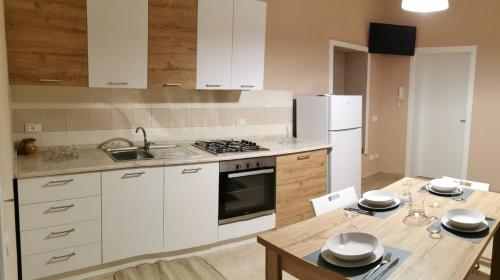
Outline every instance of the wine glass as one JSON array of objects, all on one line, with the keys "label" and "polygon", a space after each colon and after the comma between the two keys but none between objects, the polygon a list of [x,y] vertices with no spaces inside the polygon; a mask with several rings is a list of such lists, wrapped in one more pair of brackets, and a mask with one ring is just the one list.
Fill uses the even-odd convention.
[{"label": "wine glass", "polygon": [[353,211],[349,211],[345,210],[344,213],[344,215],[347,219],[348,217],[349,222],[348,227],[347,225],[348,230],[352,231],[356,231],[357,229],[357,228],[354,223],[354,218],[358,215],[357,213]]}]

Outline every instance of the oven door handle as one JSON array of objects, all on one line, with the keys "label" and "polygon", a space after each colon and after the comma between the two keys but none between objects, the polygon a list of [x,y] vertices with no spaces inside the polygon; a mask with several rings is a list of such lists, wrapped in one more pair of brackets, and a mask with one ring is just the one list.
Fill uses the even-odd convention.
[{"label": "oven door handle", "polygon": [[276,171],[273,169],[264,169],[262,170],[258,170],[245,172],[229,174],[228,177],[229,178],[234,178],[250,176],[255,175],[266,174],[273,173]]}]

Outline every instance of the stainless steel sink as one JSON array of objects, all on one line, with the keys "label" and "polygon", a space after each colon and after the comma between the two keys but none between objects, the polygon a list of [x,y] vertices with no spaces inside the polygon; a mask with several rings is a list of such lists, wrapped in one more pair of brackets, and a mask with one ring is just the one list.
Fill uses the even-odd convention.
[{"label": "stainless steel sink", "polygon": [[133,148],[114,149],[110,149],[106,150],[106,152],[115,162],[134,161],[141,160],[154,159],[154,156],[150,153],[138,148],[132,147]]}]

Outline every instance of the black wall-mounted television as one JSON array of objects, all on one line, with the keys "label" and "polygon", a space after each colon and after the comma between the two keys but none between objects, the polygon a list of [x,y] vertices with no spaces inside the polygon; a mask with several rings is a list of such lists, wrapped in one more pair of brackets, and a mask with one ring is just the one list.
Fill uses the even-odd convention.
[{"label": "black wall-mounted television", "polygon": [[369,44],[369,52],[372,53],[389,54],[400,55],[413,56],[415,52],[416,38],[416,27],[377,23],[370,23]]}]

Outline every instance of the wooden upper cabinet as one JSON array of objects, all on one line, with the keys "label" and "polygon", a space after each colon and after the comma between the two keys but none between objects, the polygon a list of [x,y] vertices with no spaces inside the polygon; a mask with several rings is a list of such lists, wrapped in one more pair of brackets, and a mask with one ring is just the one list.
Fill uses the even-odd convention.
[{"label": "wooden upper cabinet", "polygon": [[6,27],[9,71],[11,85],[24,85],[53,84],[71,86],[88,86],[87,43],[86,0],[5,0]]},{"label": "wooden upper cabinet", "polygon": [[181,87],[187,89],[194,89],[196,85],[197,45],[197,30],[198,0],[149,0],[149,40],[148,63],[148,88],[173,87]]}]

